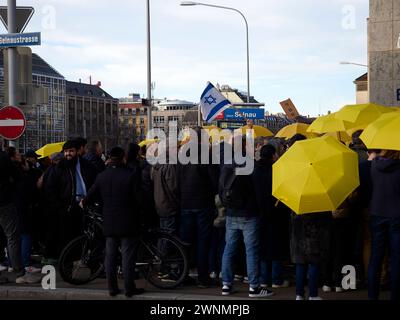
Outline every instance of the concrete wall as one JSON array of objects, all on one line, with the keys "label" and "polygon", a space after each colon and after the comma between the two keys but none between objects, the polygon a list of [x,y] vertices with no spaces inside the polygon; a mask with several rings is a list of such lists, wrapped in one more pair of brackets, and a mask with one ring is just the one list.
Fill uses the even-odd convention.
[{"label": "concrete wall", "polygon": [[369,79],[369,83],[370,101],[376,103],[388,106],[400,106],[400,10],[400,0],[370,0],[370,16],[368,26]]}]

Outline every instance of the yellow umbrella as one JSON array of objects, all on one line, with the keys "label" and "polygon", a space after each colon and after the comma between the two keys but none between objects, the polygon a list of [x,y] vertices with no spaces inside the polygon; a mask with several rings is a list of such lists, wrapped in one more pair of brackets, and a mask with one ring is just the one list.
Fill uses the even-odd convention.
[{"label": "yellow umbrella", "polygon": [[284,138],[288,139],[293,137],[293,136],[297,134],[301,134],[307,137],[308,138],[312,138],[317,136],[316,134],[307,132],[307,130],[309,126],[308,124],[300,123],[295,123],[290,125],[286,126],[279,131],[275,136],[276,137]]},{"label": "yellow umbrella", "polygon": [[151,145],[151,144],[159,141],[159,139],[147,139],[142,141],[138,144],[139,146],[140,147]]},{"label": "yellow umbrella", "polygon": [[400,150],[400,112],[392,112],[381,115],[377,120],[368,125],[360,137],[368,149],[375,149]]},{"label": "yellow umbrella", "polygon": [[349,122],[341,120],[336,118],[336,114],[332,113],[325,116],[322,116],[318,118],[311,124],[307,130],[307,132],[318,133],[324,133],[342,131],[346,131],[354,126]]},{"label": "yellow umbrella", "polygon": [[331,136],[338,140],[343,142],[346,143],[351,142],[352,140],[351,136],[347,133],[349,132],[342,131],[339,131],[335,132],[330,132],[323,135],[326,136]]},{"label": "yellow umbrella", "polygon": [[247,134],[246,130],[251,129],[255,130],[254,131],[254,138],[261,137],[269,137],[274,135],[270,130],[264,127],[256,125],[254,125],[251,127],[247,125],[244,126],[240,128],[242,130],[242,134],[245,135]]},{"label": "yellow umbrella", "polygon": [[62,148],[65,142],[60,142],[56,143],[53,143],[44,145],[44,146],[34,152],[40,156],[39,159],[43,158],[48,157],[55,153],[63,151],[62,150]]},{"label": "yellow umbrella", "polygon": [[385,113],[391,112],[395,111],[391,108],[372,103],[368,103],[369,104],[347,105],[345,106],[335,113],[335,117],[338,119],[350,122],[352,123],[354,127],[358,127],[359,129],[363,129],[369,124]]},{"label": "yellow umbrella", "polygon": [[355,189],[359,184],[358,165],[358,159],[357,154],[341,143],[336,140],[333,137],[328,136],[296,142],[273,166],[273,196],[281,201],[298,214],[302,214],[337,210],[339,206]]}]

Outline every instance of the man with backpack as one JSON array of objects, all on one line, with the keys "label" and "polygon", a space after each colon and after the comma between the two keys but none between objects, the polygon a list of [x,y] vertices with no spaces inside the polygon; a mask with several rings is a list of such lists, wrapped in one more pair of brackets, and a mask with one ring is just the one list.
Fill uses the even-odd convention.
[{"label": "man with backpack", "polygon": [[[242,235],[245,244],[247,271],[249,283],[249,297],[255,298],[272,296],[273,292],[260,286],[259,279],[260,239],[260,219],[252,174],[248,175],[236,175],[236,168],[241,167],[236,164],[227,164],[222,167],[219,183],[219,195],[223,205],[227,207],[226,226],[226,244],[222,260],[222,280],[223,284],[222,291],[222,295],[229,295],[233,293],[234,269],[234,259],[238,249]],[[244,142],[242,147],[245,148]]]}]

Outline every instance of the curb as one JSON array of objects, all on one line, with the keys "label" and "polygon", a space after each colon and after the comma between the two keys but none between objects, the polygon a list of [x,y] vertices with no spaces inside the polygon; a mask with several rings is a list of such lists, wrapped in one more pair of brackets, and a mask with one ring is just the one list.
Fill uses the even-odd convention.
[{"label": "curb", "polygon": [[[0,300],[8,299],[15,300],[237,300],[237,297],[226,297],[222,298],[218,296],[210,295],[202,295],[188,294],[165,292],[167,293],[157,292],[146,292],[141,295],[135,296],[131,298],[126,298],[123,294],[116,297],[109,297],[107,290],[76,289],[74,288],[61,288],[53,290],[45,290],[40,287],[27,287],[17,286],[19,287],[2,285],[0,287]],[[247,298],[242,298],[241,296],[240,300],[250,300]]]}]

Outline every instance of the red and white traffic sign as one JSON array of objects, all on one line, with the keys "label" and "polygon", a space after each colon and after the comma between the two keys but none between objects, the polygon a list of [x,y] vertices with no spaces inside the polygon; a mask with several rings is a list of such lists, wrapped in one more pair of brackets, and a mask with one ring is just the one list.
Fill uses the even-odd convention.
[{"label": "red and white traffic sign", "polygon": [[26,120],[24,114],[18,107],[12,106],[7,106],[0,109],[0,136],[2,136],[8,140],[13,140],[17,139],[24,133],[26,126]]}]

